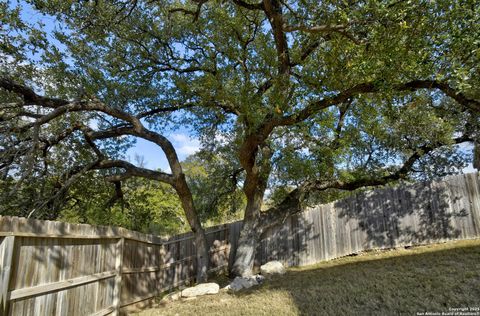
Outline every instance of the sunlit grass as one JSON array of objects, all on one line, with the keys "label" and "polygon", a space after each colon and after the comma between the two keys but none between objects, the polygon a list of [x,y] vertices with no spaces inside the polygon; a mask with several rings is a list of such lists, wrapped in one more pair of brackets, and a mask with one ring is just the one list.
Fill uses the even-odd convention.
[{"label": "sunlit grass", "polygon": [[472,307],[480,307],[480,239],[468,241],[463,241],[387,251],[377,251],[365,253],[358,256],[342,258],[310,266],[289,269],[288,273],[252,290],[236,294],[221,293],[217,295],[200,297],[190,301],[180,301],[162,304],[157,308],[144,311],[139,314],[143,316],[154,315],[299,315],[392,315],[397,314],[414,315],[424,312],[448,312],[449,308]]}]

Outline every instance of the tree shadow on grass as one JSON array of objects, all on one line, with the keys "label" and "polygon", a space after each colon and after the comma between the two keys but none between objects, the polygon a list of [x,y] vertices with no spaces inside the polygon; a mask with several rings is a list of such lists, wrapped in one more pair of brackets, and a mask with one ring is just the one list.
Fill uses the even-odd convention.
[{"label": "tree shadow on grass", "polygon": [[[436,246],[432,249],[421,247],[401,251],[401,253],[389,251],[376,252],[354,257],[349,257],[335,260],[304,269],[295,269],[288,271],[286,275],[277,277],[266,283],[262,288],[236,295],[239,299],[254,295],[268,295],[268,291],[287,291],[300,315],[417,315],[417,312],[448,312],[449,308],[468,307],[478,307],[480,295],[480,245],[477,241],[475,246],[455,243]],[[286,302],[271,302],[271,304],[286,304]]]}]

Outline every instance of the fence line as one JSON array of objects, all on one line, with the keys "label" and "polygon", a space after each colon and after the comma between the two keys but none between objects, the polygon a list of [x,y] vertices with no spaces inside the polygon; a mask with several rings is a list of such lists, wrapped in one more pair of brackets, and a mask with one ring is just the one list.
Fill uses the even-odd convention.
[{"label": "fence line", "polygon": [[480,185],[478,173],[448,177],[443,180],[388,187],[359,193],[345,199],[309,208],[304,212],[288,218],[282,226],[269,229],[258,247],[256,261],[257,265],[270,260],[279,260],[288,266],[306,265],[352,254],[371,249],[393,248],[411,245],[460,239],[480,238]]},{"label": "fence line", "polygon": [[[0,217],[0,286],[1,290],[0,303],[0,315],[104,315],[126,311],[128,307],[147,300],[165,291],[193,281],[195,276],[195,250],[192,233],[179,234],[168,239],[139,233],[116,227],[107,227],[10,217]],[[229,229],[239,223],[227,224],[206,229],[207,239],[210,245],[211,263],[212,270],[218,270],[228,265],[229,244],[227,242]]]},{"label": "fence line", "polygon": [[[196,270],[194,238],[190,232],[167,238],[143,234],[116,227],[106,227],[9,217],[0,217],[0,315],[97,315],[120,314],[133,307],[147,304],[158,294],[193,281]],[[328,204],[316,206],[289,218],[280,226],[267,231],[257,250],[256,264],[260,265],[270,260],[280,260],[289,266],[310,264],[375,248],[386,248],[457,239],[480,238],[480,187],[478,174],[467,174],[448,178],[442,181],[397,186],[359,193],[348,198]],[[205,229],[209,246],[211,270],[223,269],[232,262],[242,223],[236,222]]]}]

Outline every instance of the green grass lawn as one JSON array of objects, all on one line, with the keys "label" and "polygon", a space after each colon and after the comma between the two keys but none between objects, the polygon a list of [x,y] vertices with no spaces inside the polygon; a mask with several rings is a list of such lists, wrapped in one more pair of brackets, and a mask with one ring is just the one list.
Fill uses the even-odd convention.
[{"label": "green grass lawn", "polygon": [[287,273],[270,281],[259,287],[237,294],[222,292],[217,295],[199,297],[194,300],[162,303],[156,308],[143,311],[139,315],[145,316],[156,315],[302,315],[412,315],[425,312],[448,312],[450,308],[480,307],[480,240],[472,240],[386,251],[368,252],[358,256],[342,258],[309,266],[289,269]]}]

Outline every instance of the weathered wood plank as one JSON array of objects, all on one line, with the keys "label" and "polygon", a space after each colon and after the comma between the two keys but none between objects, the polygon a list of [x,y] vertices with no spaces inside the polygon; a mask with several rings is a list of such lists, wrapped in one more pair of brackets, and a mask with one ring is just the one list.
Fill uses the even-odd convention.
[{"label": "weathered wood plank", "polygon": [[86,284],[113,277],[116,275],[116,271],[106,271],[108,272],[103,272],[92,275],[84,276],[73,279],[62,281],[25,288],[17,289],[9,292],[10,300],[17,300],[25,298],[55,291],[61,290]]},{"label": "weathered wood plank", "polygon": [[120,310],[121,302],[122,280],[123,254],[124,250],[125,238],[120,238],[116,244],[115,259],[115,270],[116,272],[114,289],[113,294],[113,301],[114,315],[118,315]]},{"label": "weathered wood plank", "polygon": [[465,175],[465,178],[467,186],[468,196],[471,207],[471,213],[473,221],[475,234],[476,236],[480,236],[480,178],[479,180],[480,175],[478,174],[469,174]]},{"label": "weathered wood plank", "polygon": [[[117,239],[121,237],[128,239],[151,244],[163,244],[176,243],[180,241],[194,239],[193,233],[186,233],[173,236],[157,236],[148,234],[144,234],[119,227],[105,226],[98,226],[83,224],[75,224],[51,221],[47,221],[6,216],[0,216],[0,236],[20,236],[27,237],[50,238],[87,239]],[[213,234],[217,232],[226,230],[225,225],[208,228],[206,234]]]},{"label": "weathered wood plank", "polygon": [[106,308],[96,312],[92,314],[89,315],[91,316],[103,316],[108,315],[114,312],[115,308],[112,306],[107,308]]},{"label": "weathered wood plank", "polygon": [[1,240],[0,247],[0,292],[0,311],[2,315],[8,315],[9,301],[10,299],[8,294],[9,290],[10,279],[12,274],[12,264],[16,264],[13,261],[15,237],[13,236],[7,236]]}]

